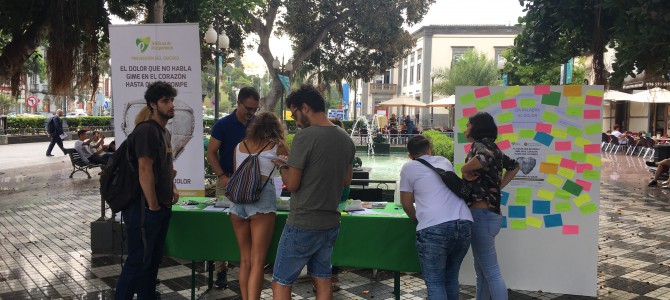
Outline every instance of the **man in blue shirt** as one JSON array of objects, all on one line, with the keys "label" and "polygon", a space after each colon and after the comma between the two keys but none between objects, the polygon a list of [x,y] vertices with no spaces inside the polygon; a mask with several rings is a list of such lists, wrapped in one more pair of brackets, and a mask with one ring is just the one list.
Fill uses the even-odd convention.
[{"label": "man in blue shirt", "polygon": [[[216,197],[224,197],[227,184],[235,168],[234,161],[235,148],[245,137],[247,127],[260,107],[260,97],[258,92],[252,87],[244,87],[238,92],[237,107],[233,113],[217,121],[211,131],[211,135],[207,151],[207,159],[217,177]],[[217,262],[216,270],[217,274],[216,285],[221,288],[227,288],[226,269],[225,262]]]}]

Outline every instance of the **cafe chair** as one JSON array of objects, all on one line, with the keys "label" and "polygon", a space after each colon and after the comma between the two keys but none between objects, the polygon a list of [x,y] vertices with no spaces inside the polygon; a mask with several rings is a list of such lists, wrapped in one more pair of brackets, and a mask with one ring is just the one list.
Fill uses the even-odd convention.
[{"label": "cafe chair", "polygon": [[645,159],[650,150],[651,151],[650,158],[654,157],[655,151],[654,147],[656,142],[652,138],[648,137],[647,138],[648,145],[644,155],[643,154],[643,159]]},{"label": "cafe chair", "polygon": [[642,152],[649,148],[649,138],[643,135],[642,135],[639,137],[640,145],[641,146],[637,155],[638,157],[642,155]]},{"label": "cafe chair", "polygon": [[616,136],[612,135],[610,135],[611,142],[610,143],[611,147],[610,148],[610,153],[614,152],[616,154],[618,151],[621,145],[621,144],[619,140]]},{"label": "cafe chair", "polygon": [[625,155],[630,155],[632,156],[634,152],[640,144],[640,140],[635,141],[635,140],[632,136],[628,135],[630,136],[626,136],[628,142],[628,146],[626,150]]},{"label": "cafe chair", "polygon": [[604,145],[609,145],[610,141],[610,137],[605,133],[603,131],[602,136],[601,149],[602,149],[606,146]]}]

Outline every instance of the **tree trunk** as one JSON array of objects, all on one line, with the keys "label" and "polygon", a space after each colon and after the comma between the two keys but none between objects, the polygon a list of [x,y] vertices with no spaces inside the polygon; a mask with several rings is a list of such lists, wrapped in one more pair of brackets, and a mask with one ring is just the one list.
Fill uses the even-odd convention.
[{"label": "tree trunk", "polygon": [[605,76],[604,53],[605,48],[604,35],[605,33],[601,25],[601,8],[599,2],[596,8],[596,26],[594,27],[593,40],[593,44],[592,46],[593,52],[592,69],[594,77],[594,85],[603,85],[607,90],[607,79]]},{"label": "tree trunk", "polygon": [[148,2],[147,5],[147,23],[152,23],[161,24],[165,22],[163,22],[164,10],[164,0],[153,0]]}]

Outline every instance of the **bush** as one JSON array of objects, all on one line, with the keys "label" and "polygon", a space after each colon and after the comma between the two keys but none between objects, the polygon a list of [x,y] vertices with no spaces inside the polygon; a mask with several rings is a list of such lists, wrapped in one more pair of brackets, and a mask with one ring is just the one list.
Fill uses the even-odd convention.
[{"label": "bush", "polygon": [[286,135],[285,140],[288,150],[290,151],[293,140],[295,136],[295,134],[291,133]]},{"label": "bush", "polygon": [[442,156],[448,159],[453,163],[454,155],[454,144],[453,140],[440,131],[434,130],[428,130],[423,132],[424,135],[429,139],[430,139],[433,145],[433,155],[437,155]]},{"label": "bush", "polygon": [[[111,116],[90,116],[88,117],[62,117],[62,119],[66,121],[69,129],[72,130],[79,128],[84,128],[94,126],[111,126]],[[8,128],[16,129],[35,128],[44,128],[46,119],[46,117],[14,117],[8,118]]]}]

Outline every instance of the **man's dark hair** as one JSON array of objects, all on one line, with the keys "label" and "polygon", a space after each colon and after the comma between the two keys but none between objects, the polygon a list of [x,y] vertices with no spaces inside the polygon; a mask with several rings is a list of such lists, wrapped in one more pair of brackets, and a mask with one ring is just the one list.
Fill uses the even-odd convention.
[{"label": "man's dark hair", "polygon": [[157,81],[152,83],[148,86],[144,96],[147,105],[149,108],[151,103],[157,103],[161,98],[165,97],[174,98],[177,94],[176,89],[166,82],[162,81]]},{"label": "man's dark hair", "polygon": [[426,154],[431,147],[431,141],[423,135],[414,135],[407,143],[407,148],[410,155],[414,156]]},{"label": "man's dark hair", "polygon": [[238,95],[237,100],[241,102],[249,98],[253,98],[254,100],[259,101],[260,100],[260,96],[256,89],[252,87],[244,87],[239,91]]},{"label": "man's dark hair", "polygon": [[87,130],[79,130],[77,133],[78,136],[82,136],[80,135],[85,134],[89,131]]},{"label": "man's dark hair", "polygon": [[317,112],[325,112],[325,101],[322,95],[313,85],[304,84],[300,88],[293,91],[288,95],[286,99],[286,103],[287,107],[292,107],[300,108],[302,104],[306,104],[310,107],[312,111]]},{"label": "man's dark hair", "polygon": [[469,117],[469,123],[471,124],[471,128],[469,134],[471,138],[477,141],[482,139],[487,138],[495,140],[497,138],[498,132],[497,126],[493,118],[489,113],[485,112],[477,112]]}]

